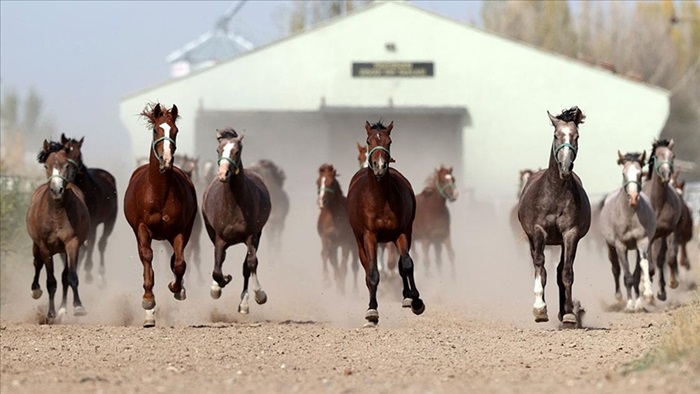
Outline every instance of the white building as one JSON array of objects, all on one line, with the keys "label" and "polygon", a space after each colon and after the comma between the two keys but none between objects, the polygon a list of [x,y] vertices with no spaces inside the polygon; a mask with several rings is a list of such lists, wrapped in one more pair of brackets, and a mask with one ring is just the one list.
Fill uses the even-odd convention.
[{"label": "white building", "polygon": [[580,128],[579,153],[575,168],[592,198],[620,186],[621,174],[616,164],[617,152],[648,150],[666,122],[669,112],[669,91],[640,83],[579,61],[551,53],[436,15],[404,2],[379,2],[318,26],[313,29],[255,49],[204,70],[135,93],[123,99],[120,108],[121,118],[131,134],[134,158],[149,154],[152,133],[136,116],[147,102],[159,100],[165,105],[177,104],[182,118],[179,123],[178,153],[199,155],[201,161],[215,158],[215,129],[230,126],[245,133],[244,164],[265,157],[283,166],[291,188],[297,187],[312,195],[318,166],[326,161],[335,164],[346,184],[357,169],[356,144],[365,142],[364,121],[394,121],[392,153],[398,169],[410,179],[418,193],[430,171],[441,163],[454,166],[460,188],[472,190],[474,198],[484,201],[512,201],[515,197],[519,169],[546,167],[553,133],[546,111],[557,114],[563,109],[578,105],[588,117]]}]

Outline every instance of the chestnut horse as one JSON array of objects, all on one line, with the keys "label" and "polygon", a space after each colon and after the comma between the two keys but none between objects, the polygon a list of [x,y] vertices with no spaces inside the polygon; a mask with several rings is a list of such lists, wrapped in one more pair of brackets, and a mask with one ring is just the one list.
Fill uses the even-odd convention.
[{"label": "chestnut horse", "polygon": [[423,250],[424,260],[427,267],[429,263],[429,251],[431,244],[435,251],[437,269],[441,271],[442,261],[442,247],[445,246],[448,258],[451,264],[452,274],[455,275],[454,256],[450,234],[450,213],[447,207],[447,201],[454,202],[459,194],[452,174],[453,168],[440,166],[427,178],[424,188],[420,194],[416,195],[416,212],[413,227],[413,237],[415,241],[420,242]]},{"label": "chestnut horse", "polygon": [[[108,238],[113,231],[118,212],[118,198],[115,177],[106,170],[92,167],[86,167],[83,161],[82,148],[84,137],[79,140],[68,138],[63,133],[60,140],[67,152],[72,164],[78,167],[74,182],[84,194],[86,204],[90,213],[91,225],[87,243],[87,253],[82,255],[86,257],[84,269],[86,274],[85,278],[88,284],[92,282],[93,253],[96,242],[100,256],[100,264],[98,271],[100,282],[105,283],[105,252]],[[101,223],[103,227],[99,242],[97,242],[97,228]]]},{"label": "chestnut horse", "polygon": [[257,252],[263,229],[270,215],[271,207],[270,195],[261,177],[255,173],[244,169],[241,160],[243,135],[239,136],[233,128],[227,128],[221,131],[217,130],[218,178],[210,183],[204,193],[202,211],[206,230],[215,247],[215,256],[212,285],[210,293],[212,298],[217,299],[221,296],[222,289],[232,280],[232,275],[223,275],[222,266],[226,256],[226,250],[229,246],[245,243],[247,250],[243,263],[243,287],[238,312],[246,315],[249,311],[248,299],[249,297],[248,286],[252,277],[256,303],[263,304],[267,301],[267,296],[260,286],[257,274],[258,259]]},{"label": "chestnut horse", "polygon": [[246,168],[256,173],[261,177],[267,188],[270,195],[272,207],[266,228],[266,237],[270,243],[275,253],[279,253],[281,244],[281,237],[290,206],[290,200],[288,195],[284,188],[284,182],[286,177],[282,169],[270,160],[261,159]]},{"label": "chestnut horse", "polygon": [[403,284],[403,307],[411,307],[413,313],[419,315],[424,312],[425,306],[419,295],[414,278],[414,264],[409,252],[411,246],[413,223],[415,216],[416,199],[410,183],[398,170],[388,167],[391,160],[391,139],[390,134],[393,128],[393,122],[386,127],[380,122],[373,124],[366,123],[368,153],[367,157],[368,167],[360,169],[351,179],[347,199],[347,210],[350,223],[357,243],[360,260],[366,272],[366,282],[369,292],[369,307],[365,316],[368,326],[374,326],[379,322],[378,305],[376,295],[380,277],[377,265],[377,244],[383,242],[391,242],[397,247],[400,257],[398,266]]},{"label": "chestnut horse", "polygon": [[142,306],[146,311],[145,327],[155,327],[154,271],[152,267],[153,251],[151,246],[152,240],[167,240],[173,248],[170,264],[175,279],[167,286],[177,300],[185,300],[186,294],[183,279],[186,269],[185,248],[190,238],[197,208],[197,198],[194,186],[188,176],[180,169],[172,164],[176,148],[178,109],[174,104],[170,110],[158,104],[147,104],[141,114],[148,122],[152,129],[149,163],[136,169],[132,174],[124,198],[124,214],[136,237],[139,256],[143,266],[143,283],[144,291]]},{"label": "chestnut horse", "polygon": [[60,253],[65,255],[62,277],[63,292],[61,305],[59,311],[59,317],[65,313],[68,287],[73,291],[74,316],[81,316],[86,314],[79,296],[78,287],[79,281],[77,273],[78,257],[80,247],[87,239],[90,228],[90,216],[82,191],[72,183],[78,168],[71,164],[65,149],[52,149],[52,144],[45,140],[42,150],[37,158],[46,168],[47,183],[40,185],[34,192],[26,216],[26,226],[33,243],[33,253],[35,273],[31,287],[33,299],[41,298],[42,292],[39,282],[39,277],[42,267],[46,266],[47,276],[47,287],[49,294],[49,306],[47,321],[51,324],[56,316],[54,301],[57,284],[54,274],[53,255]]},{"label": "chestnut horse", "polygon": [[578,152],[578,128],[586,117],[577,106],[564,111],[556,117],[547,112],[551,123],[554,127],[553,141],[549,150],[549,167],[532,175],[521,194],[519,202],[518,218],[528,239],[535,272],[534,292],[535,296],[533,311],[536,322],[547,322],[548,318],[544,294],[547,276],[545,266],[544,250],[546,245],[561,245],[561,257],[557,269],[557,282],[559,289],[559,320],[567,327],[580,326],[580,304],[572,298],[572,290],[574,279],[573,266],[578,243],[588,232],[591,220],[590,202],[579,178],[573,171],[574,162]]},{"label": "chestnut horse", "polygon": [[[350,257],[354,278],[353,282],[356,290],[357,286],[357,276],[359,268],[358,257],[353,234],[348,219],[346,206],[347,200],[337,179],[338,175],[336,170],[332,164],[324,164],[319,167],[319,174],[316,182],[318,197],[318,205],[320,209],[317,225],[317,230],[321,240],[322,248],[321,252],[324,280],[328,282],[328,264],[334,270],[336,282],[340,291],[344,291],[345,280],[348,268],[347,264]],[[339,249],[341,254],[341,263],[338,262],[338,253]]]},{"label": "chestnut horse", "polygon": [[674,140],[656,140],[652,145],[652,151],[648,165],[647,181],[643,185],[643,191],[650,197],[656,216],[657,225],[656,232],[652,241],[652,262],[650,271],[653,278],[654,272],[654,261],[659,271],[659,290],[656,297],[663,302],[667,299],[664,267],[669,264],[671,277],[669,286],[675,289],[678,285],[676,275],[678,270],[676,258],[677,250],[674,234],[681,217],[681,199],[678,195],[669,185],[674,169],[674,154],[673,150]]}]

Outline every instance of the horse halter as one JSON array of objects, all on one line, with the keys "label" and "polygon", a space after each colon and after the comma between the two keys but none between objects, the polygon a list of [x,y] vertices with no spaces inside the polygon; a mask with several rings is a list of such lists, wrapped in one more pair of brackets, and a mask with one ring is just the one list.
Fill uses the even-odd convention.
[{"label": "horse halter", "polygon": [[439,184],[439,180],[436,176],[436,180],[435,185],[437,189],[439,194],[442,198],[446,200],[450,200],[449,196],[445,195],[445,190],[447,190],[447,188],[456,188],[455,182],[451,182],[447,183],[441,187]]},{"label": "horse halter", "polygon": [[657,156],[653,155],[651,159],[654,161],[654,169],[657,174],[661,176],[662,175],[659,171],[660,167],[664,164],[668,164],[670,168],[671,173],[673,173],[674,169],[673,159],[669,161],[665,160],[659,160]]},{"label": "horse halter", "polygon": [[[156,145],[160,142],[168,140],[173,146],[177,146],[175,140],[167,136],[163,136],[163,137],[157,139],[152,142],[152,149],[155,156],[159,162],[163,162],[163,157],[159,156],[156,150]],[[154,131],[155,133],[155,128]]]},{"label": "horse halter", "polygon": [[634,180],[629,180],[625,182],[623,182],[623,188],[628,195],[629,195],[629,193],[627,189],[630,184],[636,184],[638,188],[638,192],[642,190],[642,186],[641,182]]},{"label": "horse halter", "polygon": [[240,171],[240,166],[235,161],[228,157],[224,156],[220,156],[217,161],[217,165],[220,165],[221,161],[226,161],[233,165],[234,167],[234,175],[237,175]]},{"label": "horse halter", "polygon": [[317,194],[319,194],[319,195],[323,192],[335,193],[335,191],[333,188],[329,187],[328,187],[324,185],[324,186],[319,187]]},{"label": "horse halter", "polygon": [[377,146],[368,151],[367,153],[366,160],[368,164],[368,167],[372,168],[372,164],[370,162],[371,155],[376,151],[378,150],[386,152],[389,157],[387,161],[388,164],[391,160],[391,155],[390,150],[382,146]]},{"label": "horse halter", "polygon": [[552,146],[552,150],[555,160],[559,166],[561,163],[558,158],[558,152],[562,149],[567,147],[571,149],[574,154],[574,159],[571,160],[574,161],[577,155],[577,148],[575,147],[571,144],[567,142],[559,145],[555,147],[554,143]]}]

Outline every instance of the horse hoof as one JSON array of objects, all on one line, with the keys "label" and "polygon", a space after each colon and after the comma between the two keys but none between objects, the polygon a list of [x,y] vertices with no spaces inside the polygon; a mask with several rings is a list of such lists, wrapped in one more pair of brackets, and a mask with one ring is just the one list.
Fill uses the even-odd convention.
[{"label": "horse hoof", "polygon": [[145,297],[142,301],[142,308],[146,310],[151,310],[155,308],[156,304],[154,299],[145,299]]},{"label": "horse hoof", "polygon": [[242,314],[248,314],[249,312],[249,306],[245,305],[239,305],[238,310],[239,313]]},{"label": "horse hoof", "polygon": [[80,305],[74,307],[74,316],[83,316],[87,315],[86,309],[82,306]]},{"label": "horse hoof", "polygon": [[676,280],[671,280],[669,284],[669,287],[672,289],[676,289],[679,285],[678,281]]},{"label": "horse hoof", "polygon": [[63,319],[63,318],[66,314],[66,308],[62,307],[60,308],[59,308],[58,312],[55,317],[54,322],[56,323],[60,323]]},{"label": "horse hoof", "polygon": [[260,291],[255,291],[255,301],[260,305],[265,304],[267,301],[267,297],[266,293],[262,290],[258,290]]},{"label": "horse hoof", "polygon": [[577,324],[577,320],[575,315],[572,313],[568,313],[563,315],[562,320],[561,320],[563,324],[571,324],[575,325]]},{"label": "horse hoof", "polygon": [[365,316],[365,319],[372,323],[376,325],[378,323],[379,317],[378,311],[375,309],[368,309]]},{"label": "horse hoof", "polygon": [[31,293],[33,299],[38,299],[42,296],[42,292],[43,293],[41,289],[33,289]]},{"label": "horse hoof", "polygon": [[533,308],[533,314],[535,318],[535,322],[539,323],[542,322],[548,322],[548,318],[546,306],[542,308]]},{"label": "horse hoof", "polygon": [[155,318],[154,318],[149,317],[145,319],[143,325],[144,328],[150,328],[155,326]]},{"label": "horse hoof", "polygon": [[176,293],[174,293],[174,298],[180,301],[184,301],[186,298],[186,291],[184,287],[182,288],[181,288],[180,292]]},{"label": "horse hoof", "polygon": [[419,299],[415,299],[412,304],[411,306],[412,312],[416,315],[421,315],[425,310],[425,305],[423,301]]},{"label": "horse hoof", "polygon": [[624,311],[628,313],[631,313],[635,311],[634,304],[635,303],[631,300],[628,300],[625,307]]},{"label": "horse hoof", "polygon": [[666,293],[664,292],[660,292],[657,294],[657,298],[661,301],[666,301],[667,297]]},{"label": "horse hoof", "polygon": [[402,306],[403,308],[407,308],[411,307],[411,304],[413,300],[410,298],[404,298],[402,302]]},{"label": "horse hoof", "polygon": [[622,301],[623,299],[622,294],[620,292],[616,292],[618,293],[615,293],[615,299],[618,301]]},{"label": "horse hoof", "polygon": [[373,322],[369,321],[365,323],[364,322],[363,328],[373,328],[377,327],[378,322]]},{"label": "horse hoof", "polygon": [[216,281],[214,281],[211,286],[210,291],[210,296],[214,299],[219,299],[221,295],[222,291],[221,287],[220,287]]}]

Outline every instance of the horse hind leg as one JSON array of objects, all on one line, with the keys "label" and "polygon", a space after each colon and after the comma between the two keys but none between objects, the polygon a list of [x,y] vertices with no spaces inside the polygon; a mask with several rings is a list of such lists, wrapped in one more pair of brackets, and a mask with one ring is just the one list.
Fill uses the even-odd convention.
[{"label": "horse hind leg", "polygon": [[174,252],[171,256],[171,262],[170,260],[171,269],[175,277],[175,280],[169,283],[168,287],[176,300],[183,301],[186,299],[186,290],[184,286],[184,277],[186,270],[186,262],[184,256],[184,251],[186,244],[185,236],[181,234],[174,238],[172,244]]},{"label": "horse hind leg", "polygon": [[226,243],[218,237],[214,242],[215,246],[214,260],[215,259],[212,275],[213,280],[210,291],[210,295],[213,299],[217,299],[221,296],[222,290],[232,279],[232,275],[223,275],[222,267],[226,257]]},{"label": "horse hind leg", "polygon": [[578,243],[577,234],[573,231],[564,235],[563,240],[563,245],[562,260],[559,265],[558,270],[558,276],[560,299],[560,307],[559,318],[565,328],[571,328],[580,326],[580,321],[579,317],[574,309],[574,300],[572,294],[574,279],[574,272],[573,267]]},{"label": "horse hind leg", "polygon": [[152,267],[153,251],[151,245],[151,239],[148,233],[147,226],[140,224],[136,234],[138,245],[138,252],[143,268],[143,282],[144,294],[142,300],[142,307],[146,313],[146,318],[142,327],[155,327],[155,308],[156,304],[153,292],[154,278],[154,272]]},{"label": "horse hind leg", "polygon": [[627,255],[628,253],[626,247],[620,244],[616,246],[616,253],[618,257],[619,264],[622,268],[624,272],[624,282],[626,290],[627,295],[627,299],[625,308],[625,312],[634,312],[634,300],[632,292],[634,286],[637,290],[638,293],[638,283],[639,282],[635,283],[634,277],[629,268],[629,263]]},{"label": "horse hind leg", "polygon": [[414,272],[414,263],[409,253],[409,247],[410,242],[408,236],[402,235],[396,240],[396,246],[400,255],[399,266],[399,274],[401,275],[403,283],[403,295],[404,299],[402,305],[404,307],[411,307],[412,312],[417,315],[423,314],[425,307],[424,302],[420,299],[420,295],[415,283]]},{"label": "horse hind leg", "polygon": [[677,277],[679,273],[678,266],[678,248],[679,246],[676,241],[675,234],[672,234],[667,237],[666,241],[667,245],[667,251],[666,262],[670,269],[670,274],[669,287],[672,289],[676,289],[679,285]]},{"label": "horse hind leg", "polygon": [[239,305],[238,312],[242,314],[246,314],[249,313],[249,308],[248,301],[249,295],[248,288],[250,279],[252,279],[253,285],[253,291],[255,294],[255,301],[261,305],[266,303],[267,299],[267,295],[262,289],[258,279],[257,270],[258,263],[257,250],[260,240],[261,232],[249,238],[250,239],[246,243],[248,250],[243,265],[243,273],[244,281],[243,290],[241,294],[241,301]]},{"label": "horse hind leg", "polygon": [[666,288],[665,290],[666,285],[664,268],[665,262],[665,258],[667,250],[667,245],[665,239],[658,239],[653,242],[657,246],[654,248],[657,252],[655,256],[656,258],[656,266],[659,272],[659,290],[657,294],[657,298],[661,301],[665,301],[667,299]]},{"label": "horse hind leg", "polygon": [[98,269],[99,280],[102,284],[106,283],[105,275],[106,271],[105,264],[105,254],[107,243],[108,238],[111,234],[113,230],[115,224],[116,216],[114,218],[104,223],[101,236],[98,245],[98,249],[100,257],[100,265]]},{"label": "horse hind leg", "polygon": [[[73,296],[74,316],[83,316],[87,314],[82,304],[78,291],[79,281],[77,271],[78,254],[79,248],[79,243],[77,239],[74,239],[66,245],[66,254],[67,264],[65,265],[64,274],[70,287],[73,292]],[[62,306],[65,310],[66,298],[66,294],[65,281],[64,284],[64,296]]]},{"label": "horse hind leg", "polygon": [[378,324],[379,318],[377,297],[376,299],[377,290],[380,279],[380,273],[378,268],[377,253],[378,244],[374,235],[370,233],[366,233],[362,238],[357,239],[358,248],[360,260],[365,270],[365,280],[369,293],[369,304],[365,316],[367,322],[363,327],[374,327]]},{"label": "horse hind leg", "polygon": [[638,284],[638,290],[642,295],[645,302],[649,304],[653,302],[652,278],[651,269],[653,266],[650,267],[649,257],[650,244],[648,238],[644,238],[638,242],[637,246],[638,258],[639,263],[638,264],[640,271],[641,269],[640,277],[637,282]]},{"label": "horse hind leg", "polygon": [[47,284],[47,288],[49,295],[49,307],[47,317],[47,323],[52,324],[56,316],[55,303],[54,301],[57,288],[57,282],[54,273],[53,258],[49,256],[46,260]]},{"label": "horse hind leg", "polygon": [[620,278],[621,270],[618,255],[615,246],[608,244],[608,257],[611,264],[611,269],[614,281],[615,291],[615,299],[618,301],[622,301],[622,294],[620,290]]},{"label": "horse hind leg", "polygon": [[93,266],[93,256],[96,242],[97,238],[97,231],[96,227],[91,226],[88,234],[87,243],[87,249],[85,253],[85,263],[84,267],[85,275],[85,279],[87,284],[93,283],[94,280],[92,272]]},{"label": "horse hind leg", "polygon": [[33,262],[35,270],[35,274],[31,286],[31,295],[33,299],[39,299],[42,295],[42,291],[39,282],[39,277],[42,269],[44,265],[44,259],[41,254],[37,245],[33,243]]}]

